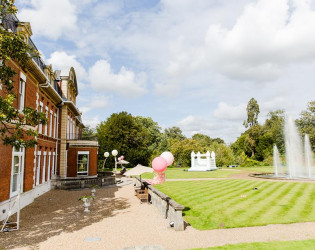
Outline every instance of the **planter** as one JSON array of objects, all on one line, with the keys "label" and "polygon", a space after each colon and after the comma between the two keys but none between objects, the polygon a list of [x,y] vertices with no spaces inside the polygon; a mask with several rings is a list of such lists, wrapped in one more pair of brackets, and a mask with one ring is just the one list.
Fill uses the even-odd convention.
[{"label": "planter", "polygon": [[90,201],[90,199],[88,198],[84,198],[81,200],[85,203],[83,204],[84,208],[84,212],[88,213],[89,212],[90,212],[89,208],[91,204]]},{"label": "planter", "polygon": [[97,189],[93,188],[91,190],[91,196],[95,197],[96,190]]}]

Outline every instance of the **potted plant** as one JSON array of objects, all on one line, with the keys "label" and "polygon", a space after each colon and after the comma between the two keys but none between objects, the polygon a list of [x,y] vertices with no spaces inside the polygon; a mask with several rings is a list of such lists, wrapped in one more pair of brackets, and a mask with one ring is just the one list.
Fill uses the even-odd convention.
[{"label": "potted plant", "polygon": [[100,188],[99,187],[98,185],[92,185],[91,188],[91,196],[95,197],[96,189],[96,188]]},{"label": "potted plant", "polygon": [[84,208],[84,212],[90,212],[89,208],[91,204],[91,200],[95,198],[94,197],[89,195],[86,195],[82,196],[77,200],[85,202],[83,204]]}]

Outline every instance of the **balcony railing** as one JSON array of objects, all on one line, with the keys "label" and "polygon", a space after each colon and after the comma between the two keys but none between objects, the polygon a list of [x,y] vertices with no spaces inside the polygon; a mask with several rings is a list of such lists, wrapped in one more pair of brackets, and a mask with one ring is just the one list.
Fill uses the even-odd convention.
[{"label": "balcony railing", "polygon": [[97,136],[95,135],[87,135],[77,134],[67,133],[67,140],[82,140],[93,141],[97,141]]}]

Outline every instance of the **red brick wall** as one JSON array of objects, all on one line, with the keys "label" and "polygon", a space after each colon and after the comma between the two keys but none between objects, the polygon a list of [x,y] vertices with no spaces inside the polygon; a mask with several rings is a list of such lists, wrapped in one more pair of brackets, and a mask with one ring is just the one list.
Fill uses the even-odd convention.
[{"label": "red brick wall", "polygon": [[24,178],[24,192],[31,190],[33,188],[34,166],[34,148],[29,148],[25,150],[25,159]]},{"label": "red brick wall", "polygon": [[0,202],[8,199],[10,195],[10,187],[11,175],[12,147],[10,146],[5,146],[0,142],[0,191]]},{"label": "red brick wall", "polygon": [[67,177],[76,177],[77,175],[77,167],[78,151],[89,151],[89,174],[90,176],[95,175],[97,175],[97,154],[98,148],[92,147],[84,147],[80,148],[78,147],[72,148],[70,147],[68,151],[67,164]]}]

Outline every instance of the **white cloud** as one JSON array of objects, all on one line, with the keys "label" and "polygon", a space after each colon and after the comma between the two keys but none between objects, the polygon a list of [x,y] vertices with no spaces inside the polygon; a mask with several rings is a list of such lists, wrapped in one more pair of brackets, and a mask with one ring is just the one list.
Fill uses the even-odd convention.
[{"label": "white cloud", "polygon": [[98,115],[91,117],[83,117],[83,122],[85,126],[88,126],[92,128],[96,128],[97,125],[100,124],[101,121],[100,120]]},{"label": "white cloud", "polygon": [[70,0],[31,0],[27,8],[22,8],[18,15],[20,20],[31,22],[32,29],[35,36],[44,36],[55,40],[64,35],[67,35],[68,32],[73,32],[77,27],[77,23],[76,8]]},{"label": "white cloud", "polygon": [[79,85],[79,92],[81,88],[82,89],[86,88],[86,85],[82,82],[86,82],[87,78],[87,73],[86,71],[79,61],[77,60],[75,55],[70,55],[63,51],[56,51],[51,54],[49,59],[47,59],[47,63],[52,65],[55,71],[56,70],[61,70],[61,75],[65,76],[69,74],[70,68],[73,67],[76,73],[77,80]]},{"label": "white cloud", "polygon": [[225,142],[229,143],[231,142],[244,131],[244,128],[239,122],[233,121],[226,122],[226,121],[219,119],[213,119],[211,120],[204,117],[200,116],[189,115],[183,119],[176,123],[182,130],[185,135],[190,137],[195,134],[198,133],[206,134],[212,138],[216,138],[218,137],[224,139]]},{"label": "white cloud", "polygon": [[110,98],[106,96],[98,95],[91,97],[91,101],[89,103],[79,109],[81,110],[83,114],[85,114],[92,110],[94,111],[98,109],[106,109],[110,104]]},{"label": "white cloud", "polygon": [[111,66],[107,61],[103,60],[98,60],[89,70],[89,79],[93,88],[98,90],[105,91],[109,91],[120,94],[126,97],[131,97],[129,98],[137,97],[144,94],[146,91],[146,73],[141,73],[137,74],[132,71],[128,70],[123,66],[121,67],[120,71],[116,74],[112,71]]},{"label": "white cloud", "polygon": [[232,28],[228,29],[217,24],[210,25],[205,39],[207,59],[210,65],[222,73],[232,78],[259,81],[267,81],[275,79],[279,77],[290,63],[313,61],[315,60],[315,48],[313,45],[315,42],[315,12],[311,8],[309,0],[294,0],[290,1],[286,0],[260,0],[255,3],[248,4]]},{"label": "white cloud", "polygon": [[244,120],[246,117],[246,104],[240,104],[236,106],[234,105],[230,105],[224,102],[219,102],[217,109],[215,109],[213,113],[214,115],[214,117],[224,120]]}]

